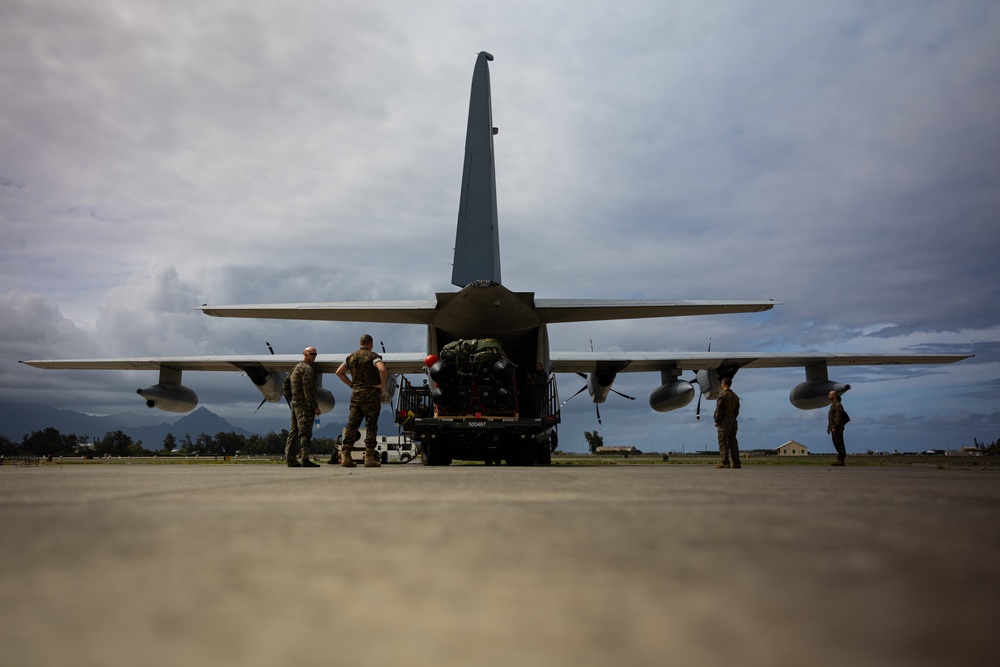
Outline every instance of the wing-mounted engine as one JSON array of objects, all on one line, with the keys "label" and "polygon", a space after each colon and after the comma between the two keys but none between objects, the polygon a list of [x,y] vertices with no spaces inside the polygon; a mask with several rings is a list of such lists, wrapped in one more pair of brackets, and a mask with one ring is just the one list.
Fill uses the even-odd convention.
[{"label": "wing-mounted engine", "polygon": [[178,413],[189,412],[197,406],[198,398],[194,391],[180,384],[182,376],[182,371],[165,367],[160,367],[158,384],[149,387],[137,389],[137,393],[145,399],[147,407]]},{"label": "wing-mounted engine", "polygon": [[615,363],[611,364],[605,363],[599,363],[594,372],[590,373],[587,377],[587,388],[592,400],[595,404],[600,404],[605,402],[609,394],[613,391],[612,386],[616,378],[619,371],[623,369],[623,364]]},{"label": "wing-mounted engine", "polygon": [[652,409],[659,412],[668,412],[682,408],[689,404],[694,396],[694,387],[688,382],[680,379],[680,370],[676,368],[672,368],[661,371],[661,385],[649,395],[649,404]]},{"label": "wing-mounted engine", "polygon": [[[283,385],[288,373],[267,370],[261,365],[242,367],[246,374],[263,396],[263,402],[278,402],[284,399]],[[323,379],[322,373],[316,372],[316,396],[318,406],[323,414],[330,412],[335,407],[335,399],[331,391],[322,386]]]},{"label": "wing-mounted engine", "polygon": [[710,400],[717,400],[721,392],[721,378],[715,369],[711,370],[699,370],[696,374],[696,379],[701,395]]},{"label": "wing-mounted engine", "polygon": [[852,385],[833,382],[828,379],[827,363],[823,362],[812,366],[805,367],[806,381],[795,386],[790,392],[789,399],[794,407],[804,410],[817,409],[829,405],[829,391],[836,391],[842,394],[850,389]]},{"label": "wing-mounted engine", "polygon": [[398,385],[400,375],[389,374],[387,378],[381,397],[381,403],[384,404],[392,405],[395,393]]},{"label": "wing-mounted engine", "polygon": [[315,391],[317,404],[322,414],[326,414],[333,410],[335,403],[335,399],[331,391],[323,387],[323,373],[316,372],[316,384]]},{"label": "wing-mounted engine", "polygon": [[[394,397],[401,375],[388,375],[381,395],[380,402],[387,405],[392,405]],[[381,348],[384,355],[386,352],[384,342],[380,341]]]},{"label": "wing-mounted engine", "polygon": [[618,374],[627,364],[619,362],[599,362],[595,370],[588,375],[577,373],[586,380],[586,384],[572,396],[560,405],[564,405],[586,388],[595,406],[595,411],[598,423],[602,423],[598,406],[605,402],[610,392],[631,400],[635,400],[635,398],[613,389],[612,385]]},{"label": "wing-mounted engine", "polygon": [[[706,398],[710,400],[717,400],[721,394],[722,390],[722,386],[721,381],[723,377],[733,378],[739,369],[737,365],[727,365],[709,370],[700,370],[696,371],[696,379],[699,389],[699,397],[696,410],[696,419],[700,419],[700,413],[701,399]],[[711,350],[711,342],[708,349]]]},{"label": "wing-mounted engine", "polygon": [[261,365],[247,365],[242,367],[247,376],[253,383],[263,396],[264,401],[269,402],[277,402],[281,401],[283,397],[282,388],[283,381],[288,374],[283,372],[272,372],[267,370]]}]

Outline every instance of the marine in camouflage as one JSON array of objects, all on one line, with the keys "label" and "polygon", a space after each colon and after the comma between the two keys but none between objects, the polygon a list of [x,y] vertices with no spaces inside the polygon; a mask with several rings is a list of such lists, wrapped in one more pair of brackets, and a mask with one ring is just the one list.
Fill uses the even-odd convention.
[{"label": "marine in camouflage", "polygon": [[285,457],[288,464],[295,464],[297,456],[304,460],[308,459],[317,405],[316,392],[316,375],[312,365],[303,361],[298,363],[288,377],[288,383],[291,395],[291,417],[288,437],[286,441]]},{"label": "marine in camouflage", "polygon": [[828,414],[828,431],[831,435],[834,447],[837,453],[837,464],[843,464],[846,458],[846,447],[844,439],[844,431],[846,424],[851,420],[839,399],[839,395],[834,396],[835,392],[831,392],[831,398],[832,402]]},{"label": "marine in camouflage", "polygon": [[344,436],[344,447],[351,447],[360,437],[359,427],[364,419],[366,429],[365,444],[366,448],[375,448],[378,431],[378,420],[381,409],[381,393],[378,388],[381,378],[376,362],[381,360],[381,356],[369,349],[363,347],[347,357],[345,364],[351,375],[352,389],[348,422]]},{"label": "marine in camouflage", "polygon": [[728,384],[724,384],[723,391],[717,401],[714,417],[715,424],[718,430],[718,441],[722,467],[741,468],[739,453],[737,436],[738,426],[737,418],[740,410],[740,401],[737,394],[728,388]]}]

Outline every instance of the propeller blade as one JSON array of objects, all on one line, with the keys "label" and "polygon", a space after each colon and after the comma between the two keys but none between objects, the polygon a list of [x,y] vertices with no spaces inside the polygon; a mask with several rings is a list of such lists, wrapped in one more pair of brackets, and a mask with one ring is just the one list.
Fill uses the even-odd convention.
[{"label": "propeller blade", "polygon": [[583,391],[587,389],[587,385],[584,385],[583,387],[567,399],[560,404],[560,407],[564,406],[573,398],[583,392]]},{"label": "propeller blade", "polygon": [[602,425],[602,422],[599,410],[599,404],[595,403],[595,409],[598,423]]},{"label": "propeller blade", "polygon": [[257,407],[254,412],[255,415],[257,412],[263,405],[266,401],[266,399],[267,401],[266,396]]},{"label": "propeller blade", "polygon": [[611,388],[610,391],[620,396],[629,400],[636,400],[635,397],[630,396],[618,391]]},{"label": "propeller blade", "polygon": [[[703,394],[701,390],[701,386],[699,385],[699,394],[697,403],[696,408],[696,420],[700,420],[700,407]],[[712,340],[710,337],[708,344],[707,351],[711,352]],[[697,384],[698,375],[696,370],[694,381]]]},{"label": "propeller blade", "polygon": [[274,355],[275,353],[271,345],[268,341],[265,341],[265,343],[271,354]]}]

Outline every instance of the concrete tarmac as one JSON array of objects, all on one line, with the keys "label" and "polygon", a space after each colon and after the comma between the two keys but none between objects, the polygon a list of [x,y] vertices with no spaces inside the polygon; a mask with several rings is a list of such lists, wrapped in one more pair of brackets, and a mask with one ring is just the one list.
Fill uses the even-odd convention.
[{"label": "concrete tarmac", "polygon": [[1000,473],[976,469],[750,466],[738,471],[696,466],[562,466],[523,468],[473,466],[292,469],[277,465],[93,465],[0,467],[0,655],[8,666],[389,665],[565,666],[650,665],[996,665],[995,619],[1000,609]]}]

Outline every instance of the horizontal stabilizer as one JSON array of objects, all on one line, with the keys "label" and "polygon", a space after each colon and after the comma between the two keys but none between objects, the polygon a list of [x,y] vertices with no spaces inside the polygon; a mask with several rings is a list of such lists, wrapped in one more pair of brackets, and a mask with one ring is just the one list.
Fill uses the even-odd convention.
[{"label": "horizontal stabilizer", "polygon": [[534,303],[536,312],[543,323],[557,323],[686,316],[759,312],[769,310],[776,304],[772,301],[701,301],[679,300],[581,299],[536,299]]},{"label": "horizontal stabilizer", "polygon": [[199,309],[208,315],[219,317],[355,322],[421,324],[426,325],[431,323],[436,312],[437,302],[433,300],[394,301],[323,302],[311,303],[257,304],[214,306],[202,305]]}]

